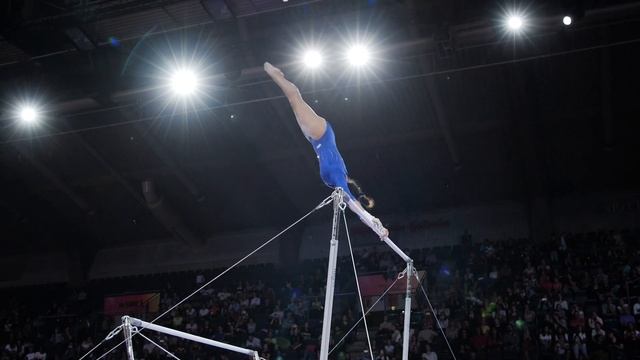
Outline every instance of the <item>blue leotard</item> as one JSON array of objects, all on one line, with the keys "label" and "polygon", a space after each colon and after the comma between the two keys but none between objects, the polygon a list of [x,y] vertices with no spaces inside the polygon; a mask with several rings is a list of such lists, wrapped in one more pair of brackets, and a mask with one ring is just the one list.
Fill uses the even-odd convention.
[{"label": "blue leotard", "polygon": [[320,175],[322,180],[327,186],[332,188],[341,187],[350,199],[356,199],[349,190],[347,179],[348,173],[343,159],[337,147],[334,132],[329,122],[326,122],[326,128],[325,132],[320,139],[316,140],[309,137],[307,138],[312,145],[319,161]]}]

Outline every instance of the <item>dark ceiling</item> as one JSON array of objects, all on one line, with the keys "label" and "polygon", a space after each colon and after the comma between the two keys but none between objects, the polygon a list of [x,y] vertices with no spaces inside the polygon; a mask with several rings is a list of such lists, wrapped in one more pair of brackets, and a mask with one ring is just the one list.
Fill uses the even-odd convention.
[{"label": "dark ceiling", "polygon": [[[200,1],[98,0],[6,1],[0,5],[0,88],[4,114],[0,134],[0,216],[7,252],[85,246],[103,247],[188,233],[196,238],[246,229],[283,226],[302,215],[330,193],[320,181],[313,152],[301,135],[288,105],[259,68],[266,59],[285,67],[317,112],[331,121],[350,172],[377,201],[376,214],[409,213],[496,200],[519,200],[603,191],[638,190],[640,155],[637,144],[639,103],[640,1],[549,1],[526,5],[528,28],[516,38],[505,33],[500,21],[503,7],[493,1],[461,0],[315,0],[204,0]],[[168,101],[157,84],[168,59],[197,59],[208,84],[201,99],[185,104]],[[339,61],[338,51],[357,34],[371,41],[377,50],[374,68],[354,75]],[[306,43],[322,44],[336,56],[322,74],[308,77],[294,62],[296,52]],[[46,104],[46,121],[38,128],[24,129],[16,124],[10,110],[14,103],[33,96]],[[140,183],[151,179],[170,214],[170,221],[149,210]],[[560,18],[570,10],[576,17],[573,27],[563,28]]]}]

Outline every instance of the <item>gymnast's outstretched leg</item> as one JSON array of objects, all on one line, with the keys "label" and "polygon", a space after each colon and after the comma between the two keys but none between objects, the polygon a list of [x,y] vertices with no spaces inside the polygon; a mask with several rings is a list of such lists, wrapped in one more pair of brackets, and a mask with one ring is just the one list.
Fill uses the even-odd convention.
[{"label": "gymnast's outstretched leg", "polygon": [[267,73],[281,89],[288,100],[294,113],[299,126],[306,137],[315,140],[320,139],[325,133],[327,125],[325,119],[317,115],[313,109],[304,101],[297,86],[285,78],[284,72],[265,61],[264,68]]}]

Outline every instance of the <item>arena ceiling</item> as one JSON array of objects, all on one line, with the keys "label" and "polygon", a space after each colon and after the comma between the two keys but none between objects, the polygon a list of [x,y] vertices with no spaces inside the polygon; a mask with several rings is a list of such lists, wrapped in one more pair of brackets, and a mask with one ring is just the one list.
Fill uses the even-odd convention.
[{"label": "arena ceiling", "polygon": [[[350,172],[377,201],[377,214],[410,213],[497,200],[519,200],[603,191],[638,190],[638,124],[640,1],[551,1],[520,4],[530,26],[517,36],[505,31],[502,21],[511,1],[501,6],[494,1],[432,0],[288,0],[153,0],[8,0],[0,4],[0,96],[3,114],[0,135],[0,216],[7,253],[87,245],[96,248],[173,236],[186,240],[240,230],[284,225],[308,211],[330,192],[320,181],[313,152],[301,135],[288,105],[260,70],[265,59],[284,66],[318,112],[332,122]],[[168,60],[197,57],[209,85],[202,99],[185,105],[166,100],[158,87],[159,75]],[[361,36],[375,47],[375,68],[352,74],[340,63],[340,46]],[[294,60],[306,44],[322,45],[335,56],[323,73],[310,76]],[[26,129],[18,125],[10,112],[16,102],[37,99],[47,111],[42,126]],[[152,181],[165,207],[161,215],[150,210],[141,186],[144,181]],[[576,19],[571,27],[562,26],[561,17],[570,12]]]}]

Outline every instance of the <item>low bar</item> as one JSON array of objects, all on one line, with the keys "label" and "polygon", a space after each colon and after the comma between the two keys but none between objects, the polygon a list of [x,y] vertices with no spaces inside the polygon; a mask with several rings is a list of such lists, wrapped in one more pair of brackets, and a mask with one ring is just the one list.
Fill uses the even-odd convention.
[{"label": "low bar", "polygon": [[130,325],[145,329],[147,329],[174,336],[193,341],[212,346],[231,351],[247,355],[252,357],[256,360],[260,360],[260,358],[257,351],[249,349],[243,348],[228,344],[209,339],[184,332],[147,322],[141,320],[136,318],[130,318]]}]

